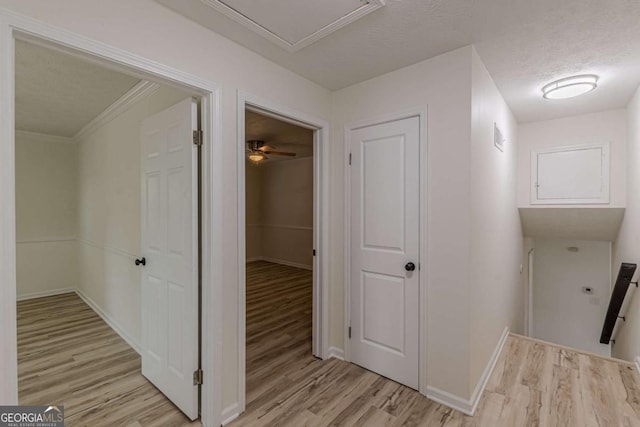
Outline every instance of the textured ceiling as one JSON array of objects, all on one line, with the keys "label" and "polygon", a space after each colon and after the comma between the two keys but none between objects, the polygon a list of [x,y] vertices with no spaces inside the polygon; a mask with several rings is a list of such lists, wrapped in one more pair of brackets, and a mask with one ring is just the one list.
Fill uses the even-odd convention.
[{"label": "textured ceiling", "polygon": [[296,157],[286,157],[273,155],[269,156],[269,162],[291,160],[298,158],[309,157],[313,155],[313,131],[250,111],[246,111],[245,116],[245,138],[247,141],[252,140],[263,140],[267,144],[273,147],[278,151],[290,152],[297,153]]},{"label": "textured ceiling", "polygon": [[[160,3],[333,91],[469,44],[475,44],[488,69],[519,121],[534,121],[621,107],[625,105],[640,82],[640,0],[387,0],[387,6],[295,53],[289,53],[212,9],[199,0],[155,0]],[[549,81],[575,73],[595,73],[602,76],[598,91],[574,100],[554,103],[541,99],[540,87]]]},{"label": "textured ceiling", "polygon": [[71,137],[139,82],[139,79],[92,64],[66,54],[27,43],[18,41],[16,45],[16,129],[65,137]]}]

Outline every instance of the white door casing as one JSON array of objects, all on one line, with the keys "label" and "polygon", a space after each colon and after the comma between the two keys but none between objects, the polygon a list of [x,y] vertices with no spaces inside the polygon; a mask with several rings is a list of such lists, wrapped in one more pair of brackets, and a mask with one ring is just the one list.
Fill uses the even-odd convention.
[{"label": "white door casing", "polygon": [[[419,388],[419,313],[420,175],[420,117],[412,117],[351,130],[350,137],[351,171],[351,263],[350,284],[351,300],[350,317],[351,335],[350,349],[352,362],[413,388]],[[415,271],[406,271],[405,266],[410,262],[415,264]]]},{"label": "white door casing", "polygon": [[197,148],[193,143],[193,131],[198,129],[196,100],[189,98],[145,120],[141,128],[141,163],[142,180],[141,199],[142,251],[147,263],[142,269],[142,373],[192,420],[198,418],[198,386],[194,385],[193,374],[199,367],[198,320],[198,209]]}]

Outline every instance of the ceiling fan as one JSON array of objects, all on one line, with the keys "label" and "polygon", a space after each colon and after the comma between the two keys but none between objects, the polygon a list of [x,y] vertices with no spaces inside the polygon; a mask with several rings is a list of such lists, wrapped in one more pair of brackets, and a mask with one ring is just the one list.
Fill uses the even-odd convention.
[{"label": "ceiling fan", "polygon": [[256,164],[268,159],[267,155],[271,155],[292,157],[296,156],[296,153],[288,152],[274,151],[276,148],[272,146],[266,145],[265,141],[259,140],[250,140],[246,142],[246,151],[247,151],[249,160],[250,160]]}]

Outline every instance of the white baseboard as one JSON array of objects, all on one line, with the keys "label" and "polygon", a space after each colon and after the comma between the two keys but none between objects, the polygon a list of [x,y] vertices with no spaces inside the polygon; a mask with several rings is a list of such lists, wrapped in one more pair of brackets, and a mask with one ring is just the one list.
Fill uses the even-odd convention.
[{"label": "white baseboard", "polygon": [[[292,262],[285,260],[278,259],[267,257],[257,257],[251,259],[254,261],[264,261],[268,262],[287,266],[291,267],[304,269],[308,270],[312,270],[313,268],[312,266],[298,263]],[[247,260],[247,262],[253,262],[248,260]]]},{"label": "white baseboard", "polygon": [[473,416],[473,405],[470,400],[463,399],[448,392],[429,386],[427,386],[427,391],[426,396],[430,399],[438,403],[461,412],[469,416]]},{"label": "white baseboard", "polygon": [[260,256],[248,258],[247,257],[246,262],[248,263],[260,261],[263,261],[282,265],[309,270],[313,270],[313,267],[309,265],[292,262],[290,261]]},{"label": "white baseboard", "polygon": [[109,326],[139,354],[143,352],[140,344],[127,333],[124,330],[114,319],[107,314],[87,295],[79,289],[75,289],[75,291],[81,299],[101,317],[105,322]]},{"label": "white baseboard", "polygon": [[221,419],[222,417],[222,426],[226,425],[233,421],[234,420],[239,417],[240,413],[239,412],[239,407],[238,403],[235,403],[231,405],[224,409],[223,408]]},{"label": "white baseboard", "polygon": [[21,301],[33,299],[46,297],[64,294],[69,293],[73,293],[77,290],[74,288],[62,288],[60,289],[52,290],[32,293],[19,295],[17,297],[17,301]]},{"label": "white baseboard", "polygon": [[334,358],[345,361],[344,354],[344,350],[336,347],[329,347],[328,352],[327,359]]},{"label": "white baseboard", "polygon": [[639,356],[635,358],[634,363],[635,361],[635,366],[639,374],[640,374],[640,356]]},{"label": "white baseboard", "polygon": [[457,410],[469,416],[473,416],[487,383],[500,356],[509,334],[509,328],[505,327],[502,335],[487,365],[474,390],[470,399],[464,399],[445,391],[440,390],[434,387],[427,386],[427,397],[436,402]]}]

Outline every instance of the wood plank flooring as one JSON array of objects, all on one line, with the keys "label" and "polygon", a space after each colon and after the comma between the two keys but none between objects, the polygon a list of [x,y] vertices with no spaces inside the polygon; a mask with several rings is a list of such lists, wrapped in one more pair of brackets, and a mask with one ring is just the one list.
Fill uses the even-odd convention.
[{"label": "wood plank flooring", "polygon": [[200,425],[199,421],[193,424],[162,394],[141,375],[141,357],[123,340],[88,306],[74,293],[61,295],[18,302],[19,403],[27,405],[61,404],[65,406],[65,421],[67,426],[169,426]]},{"label": "wood plank flooring", "polygon": [[[234,427],[253,426],[463,426],[475,427],[562,426],[640,426],[640,377],[632,364],[591,355],[514,335],[510,335],[473,418],[428,400],[415,391],[354,365],[337,360],[320,361],[311,356],[311,325],[312,303],[311,272],[264,262],[249,263],[247,273],[247,411],[230,425]],[[75,294],[18,302],[19,400],[24,404],[64,404],[68,426],[171,426],[194,425],[140,374],[140,357]]]},{"label": "wood plank flooring", "polygon": [[261,426],[467,426],[479,427],[559,426],[640,426],[640,379],[633,364],[586,354],[514,335],[509,337],[473,418],[431,401],[417,392],[359,367],[335,359],[321,361],[311,357],[311,274],[307,271],[261,262],[249,264],[247,273],[247,410],[230,427]]}]

